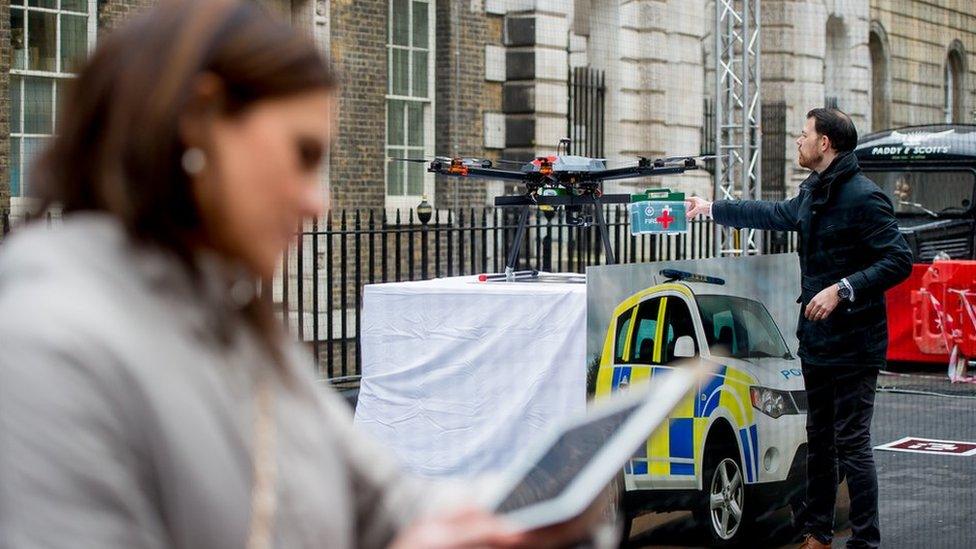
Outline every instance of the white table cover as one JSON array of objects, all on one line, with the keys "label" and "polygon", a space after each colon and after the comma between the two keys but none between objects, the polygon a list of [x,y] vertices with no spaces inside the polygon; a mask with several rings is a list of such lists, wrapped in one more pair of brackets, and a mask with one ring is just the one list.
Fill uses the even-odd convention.
[{"label": "white table cover", "polygon": [[502,471],[524,446],[552,429],[554,422],[585,409],[586,288],[583,284],[553,283],[478,283],[473,276],[426,281],[369,285],[365,286],[362,319],[362,379],[355,419],[357,425],[389,448],[406,467],[424,476],[465,476]]}]

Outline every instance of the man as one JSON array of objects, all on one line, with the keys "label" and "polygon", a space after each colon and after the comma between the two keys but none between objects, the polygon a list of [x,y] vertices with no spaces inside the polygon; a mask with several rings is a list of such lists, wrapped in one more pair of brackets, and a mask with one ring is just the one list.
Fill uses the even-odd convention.
[{"label": "man", "polygon": [[807,509],[801,514],[806,538],[801,548],[829,548],[832,538],[833,515],[838,479],[846,476],[851,496],[852,535],[847,547],[879,547],[880,540],[877,479],[869,434],[878,372],[886,364],[887,330],[884,292],[910,275],[913,257],[898,229],[889,197],[862,174],[853,151],[857,141],[856,128],[848,115],[836,109],[811,109],[797,143],[799,164],[813,172],[800,186],[798,196],[781,202],[753,201],[718,201],[711,203],[695,196],[687,201],[689,219],[701,214],[712,216],[718,224],[737,227],[798,232],[801,275],[800,315],[797,333],[808,402]]}]

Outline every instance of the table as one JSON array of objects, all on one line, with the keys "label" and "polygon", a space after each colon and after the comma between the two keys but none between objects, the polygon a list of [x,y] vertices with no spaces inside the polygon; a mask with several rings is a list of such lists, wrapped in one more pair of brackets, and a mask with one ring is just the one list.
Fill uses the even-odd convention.
[{"label": "table", "polygon": [[504,470],[522,448],[552,430],[554,423],[585,409],[586,288],[584,284],[537,282],[477,282],[476,277],[457,277],[427,281],[368,285],[364,289],[361,335],[362,347],[362,379],[355,419],[356,425],[388,447],[407,468],[419,474],[434,477],[488,474]]}]

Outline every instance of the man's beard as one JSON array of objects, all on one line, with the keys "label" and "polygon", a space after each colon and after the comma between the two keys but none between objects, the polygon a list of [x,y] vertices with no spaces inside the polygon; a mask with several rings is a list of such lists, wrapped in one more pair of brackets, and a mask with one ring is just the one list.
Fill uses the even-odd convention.
[{"label": "man's beard", "polygon": [[821,154],[813,158],[805,157],[802,151],[798,150],[798,162],[800,166],[807,169],[814,170],[816,166],[818,166],[823,159],[823,155]]}]

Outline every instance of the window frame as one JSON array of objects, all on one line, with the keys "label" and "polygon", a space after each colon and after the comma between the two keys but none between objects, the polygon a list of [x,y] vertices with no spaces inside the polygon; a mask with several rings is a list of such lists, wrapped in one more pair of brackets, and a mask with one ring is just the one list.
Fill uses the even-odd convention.
[{"label": "window frame", "polygon": [[[389,144],[390,132],[389,121],[391,101],[398,101],[418,103],[423,104],[423,158],[433,158],[434,152],[435,72],[435,58],[436,36],[435,17],[436,7],[432,0],[407,0],[409,14],[407,46],[393,45],[393,18],[394,0],[388,0],[386,51],[387,55],[386,88],[384,104],[384,155],[383,186],[386,208],[390,210],[415,208],[425,195],[430,205],[435,205],[435,181],[434,174],[424,171],[423,189],[420,195],[409,194],[407,175],[403,179],[403,194],[392,195],[389,188],[390,148],[405,150],[410,148],[407,144],[409,132],[409,109],[404,109],[404,132],[403,144],[399,146]],[[413,44],[413,7],[415,1],[423,1],[427,6],[427,97],[392,94],[393,58],[393,50],[406,50],[408,54],[408,82],[412,83],[413,53],[423,49]]]},{"label": "window frame", "polygon": [[[23,54],[25,67],[28,63],[27,51],[30,41],[29,15],[33,12],[53,14],[56,22],[54,47],[55,55],[55,71],[46,71],[27,68],[15,68],[15,51],[11,45],[11,67],[8,72],[8,92],[12,94],[12,88],[9,84],[11,77],[19,77],[19,93],[18,132],[9,131],[7,136],[11,147],[7,179],[8,188],[12,207],[30,199],[28,193],[28,181],[25,175],[25,168],[33,161],[24,156],[26,139],[49,139],[57,134],[58,120],[58,105],[59,83],[78,77],[76,73],[66,71],[61,48],[61,39],[62,15],[86,16],[86,31],[88,36],[86,57],[92,52],[97,41],[97,0],[86,0],[87,13],[61,8],[62,0],[56,0],[54,8],[29,5],[29,0],[24,0],[22,4],[10,3],[9,7],[11,18],[15,12],[23,13],[24,27],[23,41],[25,50]],[[25,94],[27,78],[44,78],[51,82],[51,133],[30,133],[26,132],[25,106],[27,99]],[[14,194],[14,187],[12,179],[15,170],[18,175],[17,194]],[[12,122],[13,116],[13,100],[8,108]],[[15,139],[18,145],[17,151],[12,150]],[[13,160],[16,156],[17,166],[13,166]]]}]

